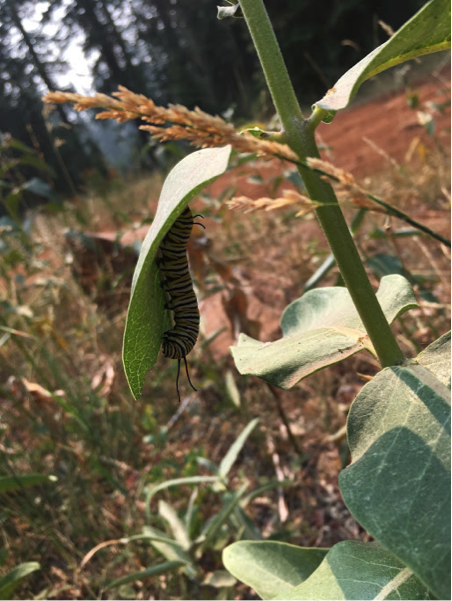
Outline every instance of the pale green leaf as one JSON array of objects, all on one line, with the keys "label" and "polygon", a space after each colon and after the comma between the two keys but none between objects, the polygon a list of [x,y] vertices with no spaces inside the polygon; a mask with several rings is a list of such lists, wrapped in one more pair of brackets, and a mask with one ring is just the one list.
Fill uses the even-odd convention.
[{"label": "pale green leaf", "polygon": [[[242,374],[253,374],[283,389],[290,388],[303,378],[327,366],[340,361],[366,348],[371,349],[367,334],[346,288],[342,287],[327,287],[309,291],[286,308],[282,316],[281,325],[284,337],[275,342],[262,343],[243,334],[239,336],[238,346],[230,348],[238,370]],[[393,322],[398,316],[417,305],[411,286],[404,277],[395,274],[383,277],[377,295],[378,300],[389,323]]]},{"label": "pale green leaf", "polygon": [[27,562],[19,565],[12,569],[5,575],[0,578],[0,600],[4,600],[11,599],[14,591],[23,579],[33,572],[41,569],[39,562]]},{"label": "pale green leaf", "polygon": [[58,481],[56,477],[37,473],[28,473],[28,474],[13,476],[4,476],[0,477],[0,492],[3,493],[14,490],[19,490],[23,488],[45,483]]},{"label": "pale green leaf", "polygon": [[234,376],[231,370],[227,370],[225,377],[225,382],[226,392],[229,398],[235,407],[239,408],[241,404],[240,395],[237,385],[235,381]]},{"label": "pale green leaf", "polygon": [[449,0],[432,0],[424,5],[419,12],[399,29],[387,42],[379,46],[342,76],[328,93],[319,101],[314,104],[330,112],[328,122],[335,112],[348,106],[350,102],[363,82],[382,71],[416,57],[450,48],[451,35],[450,30],[451,11]]},{"label": "pale green leaf", "polygon": [[183,562],[177,561],[168,561],[155,565],[143,570],[133,572],[123,577],[114,580],[106,584],[104,588],[107,590],[114,588],[133,582],[142,580],[146,578],[154,577],[158,575],[176,570],[184,565]]},{"label": "pale green leaf", "polygon": [[169,504],[162,500],[159,500],[159,515],[166,520],[176,541],[178,541],[183,549],[188,550],[190,546],[190,540],[186,528],[184,524],[177,514],[177,513]]},{"label": "pale green leaf", "polygon": [[230,587],[234,586],[236,583],[236,579],[230,574],[224,570],[216,570],[213,572],[208,574],[204,580],[202,584],[212,586],[217,588]]},{"label": "pale green leaf", "polygon": [[449,331],[427,347],[424,351],[420,353],[416,359],[418,363],[419,363],[434,373],[441,382],[450,388],[451,380],[451,332]]},{"label": "pale green leaf", "polygon": [[364,386],[351,407],[348,419],[348,438],[353,463],[340,474],[339,481],[345,503],[356,519],[385,547],[401,560],[441,599],[450,599],[450,459],[450,389],[435,375],[437,355],[438,375],[443,378],[443,361],[449,339],[440,344],[436,343],[419,356],[420,361],[426,358],[430,369],[414,362],[407,366],[386,368]]},{"label": "pale green leaf", "polygon": [[161,194],[155,218],[143,243],[133,278],[131,296],[128,312],[123,347],[123,359],[126,375],[132,392],[136,399],[140,397],[146,373],[155,363],[161,346],[162,334],[172,327],[169,310],[163,309],[166,301],[156,260],[159,244],[177,218],[192,198],[226,170],[230,154],[230,147],[200,150],[189,155],[177,164],[165,181]]},{"label": "pale green leaf", "polygon": [[20,189],[23,190],[28,191],[56,202],[60,202],[60,200],[48,183],[44,182],[44,181],[37,177],[33,177],[22,185]]},{"label": "pale green leaf", "polygon": [[435,599],[430,592],[403,563],[386,550],[373,543],[365,543],[353,541],[344,541],[334,546],[328,553],[319,566],[306,581],[287,592],[283,592],[273,599],[330,601],[334,600],[360,600],[387,599],[424,600]]},{"label": "pale green leaf", "polygon": [[216,537],[219,533],[223,525],[240,502],[250,484],[248,482],[244,482],[240,488],[229,496],[230,497],[222,508],[205,526],[199,540],[204,548],[209,548],[209,546],[213,545]]},{"label": "pale green leaf", "polygon": [[259,420],[258,418],[255,418],[247,425],[234,442],[231,446],[226,454],[222,460],[219,467],[219,475],[222,479],[226,477],[237,458],[245,443],[248,437],[257,424]]},{"label": "pale green leaf", "polygon": [[192,559],[188,553],[181,547],[179,542],[175,541],[170,543],[164,542],[158,539],[163,539],[161,530],[148,526],[143,526],[143,535],[148,535],[147,537],[152,546],[169,562],[177,562],[183,564],[184,572],[191,578],[195,576],[196,571],[192,563]]},{"label": "pale green leaf", "polygon": [[176,486],[187,484],[215,483],[220,481],[219,476],[192,476],[190,477],[185,477],[168,480],[152,487],[150,486],[145,489],[145,500],[146,512],[149,520],[151,516],[150,511],[150,503],[153,497],[157,492]]},{"label": "pale green leaf", "polygon": [[241,541],[228,546],[223,552],[223,563],[230,573],[256,591],[262,599],[273,599],[279,596],[288,595],[292,589],[306,580],[317,568],[327,553],[327,549],[304,548],[280,542],[268,541]]}]

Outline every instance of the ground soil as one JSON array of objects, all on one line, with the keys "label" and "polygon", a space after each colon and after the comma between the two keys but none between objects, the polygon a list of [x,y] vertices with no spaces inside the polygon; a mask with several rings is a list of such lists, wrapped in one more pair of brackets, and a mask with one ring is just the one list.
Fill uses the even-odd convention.
[{"label": "ground soil", "polygon": [[[371,356],[363,353],[310,377],[291,390],[280,393],[264,386],[256,379],[236,379],[244,400],[241,412],[232,413],[226,409],[216,417],[215,406],[219,386],[202,386],[190,405],[190,414],[172,423],[164,454],[180,464],[198,445],[209,450],[208,458],[217,464],[244,425],[240,424],[247,415],[262,415],[260,428],[265,435],[248,444],[238,465],[239,479],[229,481],[234,489],[244,473],[259,476],[266,470],[273,477],[274,470],[295,483],[278,500],[279,519],[289,510],[291,528],[294,534],[290,541],[305,546],[329,546],[341,540],[369,540],[346,510],[338,489],[337,474],[341,468],[340,448],[347,409],[366,379],[379,369]],[[284,307],[301,294],[303,284],[328,253],[325,239],[315,219],[293,220],[286,226],[281,216],[260,214],[245,217],[235,211],[225,211],[222,204],[210,213],[215,217],[221,212],[221,220],[205,219],[207,227],[205,241],[195,229],[189,247],[191,269],[203,299],[200,303],[203,327],[203,342],[215,333],[227,327],[206,349],[220,364],[216,373],[225,373],[229,363],[234,374],[229,348],[240,331],[264,341],[279,337],[279,318]],[[435,116],[437,138],[431,139],[419,123],[416,111],[409,108],[404,90],[383,96],[338,114],[333,124],[320,126],[318,143],[324,147],[323,156],[354,175],[359,180],[394,169],[394,161],[404,165],[416,152],[420,164],[423,153],[439,144],[446,150],[450,145],[450,108]],[[80,267],[77,277],[89,293],[97,288],[95,278],[107,272],[105,265],[116,275],[134,267],[137,257],[126,258],[117,248],[117,233],[112,225],[107,232],[96,226],[99,253],[93,255],[66,240],[61,246],[60,258],[71,252]],[[419,240],[411,239],[400,245],[400,254],[409,272],[436,273],[434,292],[443,303],[448,303],[449,275],[444,271],[447,257],[438,243],[423,237]],[[275,195],[267,181],[285,168],[279,161],[272,161],[230,171],[209,187],[212,199],[220,198],[226,186],[233,186],[235,196],[242,194],[255,198]],[[132,513],[122,505],[124,496],[107,493],[101,517],[114,538],[122,537],[123,521]],[[137,436],[134,464],[121,463],[130,473],[130,498],[140,498],[134,487],[142,486],[141,454],[152,467],[162,459],[156,447],[142,446]],[[447,235],[448,215],[446,204],[429,205],[413,200],[411,208],[417,219]],[[265,535],[273,532],[275,511],[264,496],[248,508],[252,518]],[[105,571],[105,556],[99,555],[99,562],[92,572],[77,570],[77,587],[87,586],[87,592],[63,593],[64,598],[86,598],[98,581],[91,575]],[[448,86],[429,77],[416,86],[422,111],[426,101],[442,102],[447,95],[437,93]],[[63,573],[60,560],[47,552],[44,563],[54,563],[53,580],[71,578],[69,569]],[[78,453],[81,478],[100,479],[99,475],[89,476],[88,447]],[[203,269],[223,283],[222,291],[204,293],[205,279]],[[120,239],[126,247],[146,235],[148,225],[138,230],[132,229]],[[284,410],[301,453],[294,452],[276,407],[281,414]],[[176,402],[173,389],[169,402],[164,396],[151,407],[159,424],[161,406]],[[124,284],[124,300],[117,301],[122,317],[125,313],[130,286],[130,280]],[[421,325],[415,339],[423,346],[421,326],[429,309],[428,304],[418,316]],[[381,252],[383,240],[367,240],[370,253]],[[194,359],[189,362],[194,383],[203,369]],[[117,412],[121,406],[111,396],[105,410]],[[61,421],[53,429],[50,420],[48,427],[57,441],[61,435]],[[244,245],[235,257],[225,251],[234,243]],[[240,589],[237,598],[256,598],[252,591]],[[157,197],[149,199],[149,213],[153,214],[157,205]],[[260,185],[250,182],[250,175],[259,175],[264,183]],[[266,452],[273,462],[264,466],[260,459]],[[40,389],[34,386],[35,402],[48,400],[38,396]],[[66,517],[61,513],[61,532],[63,538]],[[118,565],[116,556],[111,555],[111,565]],[[145,510],[137,501],[137,515]],[[321,285],[334,285],[334,277]],[[98,254],[104,263],[97,269]],[[88,374],[95,356],[89,358]],[[378,286],[377,278],[371,275],[374,286]],[[194,202],[195,209],[206,205]],[[240,239],[238,226],[244,229]]]},{"label": "ground soil", "polygon": [[[420,124],[417,110],[410,109],[408,105],[408,97],[416,93],[419,100],[418,110],[425,110],[426,103],[432,102],[440,104],[450,99],[450,74],[444,73],[440,80],[432,77],[424,77],[409,90],[404,89],[386,94],[361,106],[352,107],[338,114],[331,124],[321,124],[317,131],[319,144],[328,146],[328,151],[323,153],[327,158],[330,153],[335,164],[357,176],[371,175],[387,167],[390,160],[404,163],[417,140],[421,141],[429,147],[433,147],[433,142],[427,134],[424,126]],[[450,148],[450,103],[442,113],[438,112],[434,114],[437,135],[445,148]]]},{"label": "ground soil", "polygon": [[[349,172],[359,181],[366,181],[367,176],[374,176],[380,172],[393,171],[412,161],[423,162],[425,154],[441,147],[444,152],[449,152],[450,140],[450,74],[444,70],[438,75],[426,75],[409,87],[386,93],[367,102],[339,112],[331,124],[321,124],[317,131],[317,141],[324,159]],[[235,210],[224,213],[221,222],[206,218],[208,245],[204,248],[198,245],[195,237],[200,233],[195,230],[189,249],[191,267],[196,276],[197,260],[202,261],[201,254],[206,255],[211,266],[219,259],[220,264],[215,267],[228,290],[208,295],[199,303],[204,325],[204,336],[209,337],[228,324],[227,328],[209,346],[216,360],[230,356],[229,345],[234,344],[238,331],[244,331],[261,340],[272,340],[279,336],[279,319],[283,308],[300,293],[291,283],[292,274],[287,273],[284,261],[280,261],[278,244],[270,238],[266,239],[265,258],[261,274],[254,269],[232,269],[221,264],[221,258],[214,254],[222,248],[218,237],[232,222],[244,219]],[[254,198],[268,196],[275,197],[269,183],[288,166],[275,160],[265,162],[261,161],[231,170],[219,178],[210,186],[209,193],[212,198],[221,198],[228,187],[234,190],[233,196],[245,195]],[[443,211],[418,203],[410,208],[410,215],[445,236],[449,235],[450,221]],[[307,219],[293,235],[301,248],[313,240],[328,253],[326,241],[316,219]],[[132,245],[135,240],[144,238],[148,230],[148,225],[123,234],[121,241],[125,246]],[[435,120],[435,136],[431,137],[419,120],[419,111],[426,112],[430,110]],[[102,242],[116,243],[117,232],[103,232],[96,235]],[[296,279],[306,279],[311,275],[299,267],[295,275]],[[418,98],[418,109],[410,108],[408,101],[409,96]],[[444,104],[443,111],[433,110],[430,103]],[[156,210],[157,198],[151,201],[152,210]],[[201,210],[204,205],[195,203],[193,208]],[[285,182],[279,189],[290,187],[291,183]],[[262,185],[256,184],[256,179],[261,179]],[[203,279],[200,272],[197,279]]]},{"label": "ground soil", "polygon": [[[425,76],[410,88],[387,93],[367,103],[353,107],[337,114],[332,124],[320,124],[317,139],[324,159],[349,172],[361,183],[369,176],[375,177],[378,173],[393,172],[410,162],[422,164],[426,153],[434,151],[439,145],[443,151],[449,153],[450,145],[450,103],[442,112],[434,111],[435,137],[429,136],[425,128],[419,121],[418,111],[425,111],[431,102],[441,104],[450,99],[450,74],[442,72],[441,77]],[[261,324],[258,339],[264,341],[279,338],[279,320],[282,310],[294,297],[290,282],[284,283],[285,276],[289,276],[286,265],[277,256],[280,252],[269,237],[262,245],[262,273],[254,270],[243,273],[247,281],[241,281],[240,288],[248,291],[242,305],[246,304],[247,320]],[[252,172],[239,168],[229,172],[214,182],[210,189],[211,196],[218,198],[227,185],[234,188],[234,196],[244,195],[253,198],[273,195],[268,182],[283,170],[280,162],[274,161],[255,165]],[[200,306],[208,338],[228,322],[228,303],[237,304],[236,299],[226,300],[224,294],[219,293],[205,299]],[[450,216],[447,210],[439,210],[418,201],[408,208],[411,216],[446,237],[450,236]],[[327,252],[327,244],[316,219],[304,221],[294,234],[299,247],[307,246],[312,239]],[[228,330],[219,335],[210,347],[214,357],[219,359],[229,354],[229,346],[235,342],[234,328],[232,324]],[[242,219],[236,211],[223,216],[222,225],[207,219],[208,234],[213,240],[229,220]],[[416,93],[419,101],[417,111],[410,108],[406,98]],[[295,276],[298,280],[304,276],[302,266]],[[256,185],[256,175],[264,184]],[[291,186],[285,181],[283,188]]]}]

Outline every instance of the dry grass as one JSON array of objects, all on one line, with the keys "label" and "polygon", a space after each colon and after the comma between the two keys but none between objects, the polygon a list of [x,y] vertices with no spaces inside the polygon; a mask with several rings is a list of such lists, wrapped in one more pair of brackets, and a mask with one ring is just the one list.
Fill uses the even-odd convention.
[{"label": "dry grass", "polygon": [[[128,545],[114,544],[98,551],[82,568],[83,557],[98,544],[138,533],[146,522],[142,487],[166,479],[203,473],[195,458],[200,455],[218,463],[239,432],[255,415],[260,417],[259,433],[250,438],[233,471],[231,486],[236,489],[246,476],[255,485],[275,476],[275,455],[284,476],[295,483],[283,493],[289,519],[284,523],[276,491],[261,496],[246,511],[263,534],[304,545],[329,546],[347,537],[365,540],[366,536],[344,508],[336,482],[341,463],[341,434],[348,407],[363,383],[358,373],[372,375],[379,369],[374,360],[362,354],[312,376],[290,391],[276,394],[260,380],[234,376],[242,400],[239,410],[228,399],[225,377],[233,362],[216,344],[196,346],[192,361],[192,376],[200,388],[180,418],[173,420],[177,409],[173,362],[161,359],[147,381],[141,401],[133,402],[121,366],[121,346],[130,280],[116,271],[114,246],[102,247],[101,260],[80,242],[71,245],[63,229],[81,229],[73,206],[58,216],[38,218],[34,225],[32,254],[21,267],[11,267],[8,278],[0,279],[2,298],[8,305],[7,325],[18,332],[3,339],[0,349],[0,376],[3,407],[0,438],[3,465],[5,473],[41,472],[58,476],[58,482],[2,496],[2,530],[4,547],[9,551],[6,568],[24,561],[39,560],[43,569],[27,579],[20,592],[20,598],[112,598],[133,593],[136,598],[199,598],[217,593],[211,588],[203,589],[180,575],[163,576],[130,585],[128,590],[103,591],[104,582],[161,561],[152,547],[138,543]],[[199,205],[211,219],[207,232],[210,240],[201,263],[193,265],[199,296],[208,298],[218,287],[240,282],[246,287],[252,316],[270,336],[278,337],[278,316],[287,304],[302,294],[302,286],[328,254],[323,237],[311,214],[295,220],[293,208],[245,215],[229,212],[212,198]],[[381,215],[369,213],[355,240],[366,259],[383,252],[398,258],[409,276],[421,274],[420,284],[440,302],[421,302],[421,308],[406,315],[397,330],[400,342],[413,355],[445,330],[449,312],[449,254],[439,243],[422,237],[398,238],[392,235],[399,226]],[[364,182],[367,190],[430,222],[433,228],[442,225],[449,206],[445,193],[449,174],[444,154],[412,157],[411,163]],[[76,200],[75,208],[89,225],[89,232],[130,229],[155,206],[160,182],[144,176],[137,181],[113,182],[102,196],[89,194]],[[177,508],[185,507],[191,490],[180,488],[161,494]],[[219,549],[204,557],[198,569],[203,575],[221,567]],[[207,520],[219,503],[219,497],[205,490],[207,501],[201,520]],[[88,275],[75,268],[84,251],[93,270]],[[295,449],[281,420],[281,407],[298,445]],[[274,183],[269,177],[262,185],[255,197],[268,195]],[[236,586],[235,598],[253,598],[246,587]],[[339,274],[334,269],[321,285],[335,285]],[[377,229],[382,227],[383,237],[374,237]],[[344,207],[350,219],[354,210]]]},{"label": "dry grass", "polygon": [[71,103],[76,110],[103,109],[96,115],[96,119],[113,119],[122,123],[136,118],[147,124],[139,127],[150,133],[153,139],[162,142],[172,140],[187,140],[197,148],[218,147],[230,144],[233,148],[242,153],[255,153],[262,158],[271,159],[276,156],[282,157],[287,160],[297,162],[298,157],[287,145],[276,141],[258,138],[248,132],[237,132],[233,125],[226,123],[221,117],[209,115],[200,109],[190,110],[181,105],[157,106],[152,100],[140,94],[136,94],[120,85],[117,92],[113,93],[113,97],[98,93],[93,96],[61,92],[50,92],[43,98],[44,102],[56,104]]}]

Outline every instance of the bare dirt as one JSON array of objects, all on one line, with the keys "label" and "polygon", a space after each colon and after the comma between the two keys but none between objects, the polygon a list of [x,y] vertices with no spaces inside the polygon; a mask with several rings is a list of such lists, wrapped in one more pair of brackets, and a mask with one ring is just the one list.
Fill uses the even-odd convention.
[{"label": "bare dirt", "polygon": [[[327,159],[329,154],[337,166],[360,176],[372,174],[387,167],[391,160],[401,164],[410,159],[411,152],[416,152],[416,146],[421,142],[431,148],[434,143],[419,120],[418,111],[426,113],[430,103],[443,104],[450,100],[450,74],[445,73],[441,80],[425,77],[408,92],[404,90],[387,94],[366,104],[348,109],[337,115],[331,124],[321,124],[317,131],[319,144],[327,146],[329,150],[323,153]],[[431,115],[434,119],[437,138],[445,148],[450,148],[450,103],[441,112],[436,111]],[[417,110],[411,109],[408,104],[408,97],[417,94],[419,105]]]},{"label": "bare dirt", "polygon": [[[332,124],[321,124],[318,129],[318,143],[324,159],[349,172],[359,181],[366,181],[366,177],[388,172],[398,172],[408,164],[425,164],[426,156],[439,148],[441,152],[450,153],[450,75],[446,74],[440,78],[425,77],[410,89],[390,93],[337,114]],[[240,310],[235,311],[236,318],[246,308],[246,319],[241,330],[253,336],[253,324],[259,324],[259,335],[255,337],[263,341],[279,338],[279,319],[282,310],[300,291],[289,281],[306,280],[312,273],[306,273],[306,264],[301,261],[293,273],[288,273],[288,263],[278,257],[278,241],[263,237],[261,243],[262,272],[255,269],[236,271],[239,281],[236,286],[245,291],[246,299],[241,299]],[[236,306],[236,289],[230,278],[226,283],[227,291],[206,298],[201,304],[206,337],[211,336],[228,322],[231,326],[210,345],[213,356],[218,359],[229,354],[228,348],[236,339],[230,305]],[[244,195],[253,198],[274,195],[268,182],[282,171],[281,164],[275,161],[270,163],[257,163],[250,171],[239,168],[222,176],[211,186],[210,193],[214,198],[219,196],[226,186],[234,187],[234,196]],[[448,208],[440,210],[420,202],[414,203],[409,207],[410,215],[446,237],[450,235],[450,217]],[[326,241],[316,219],[303,221],[293,234],[299,252],[313,241],[327,253]],[[215,232],[220,233],[228,221],[247,220],[236,211],[224,214],[221,225],[207,221],[209,235],[215,241]],[[424,114],[430,113],[435,122],[435,136],[430,136],[420,120],[419,110]],[[407,99],[410,94],[418,98],[417,110],[410,108]],[[431,102],[441,107],[442,111],[436,110]],[[285,238],[284,245],[286,249],[290,236]],[[256,179],[262,179],[262,185],[256,184]],[[283,187],[291,186],[285,182]]]},{"label": "bare dirt", "polygon": [[[314,240],[321,251],[328,253],[326,241],[315,218],[304,220],[293,234],[294,269],[289,270],[277,235],[270,232],[266,239],[259,231],[263,269],[256,271],[254,261],[246,266],[235,267],[221,254],[225,243],[224,233],[240,220],[249,229],[249,220],[236,211],[223,211],[221,222],[206,218],[207,243],[196,239],[196,230],[189,246],[191,268],[198,282],[202,282],[207,273],[206,262],[213,268],[223,285],[223,290],[214,294],[202,290],[204,298],[200,303],[205,338],[223,329],[209,347],[214,358],[219,360],[230,356],[229,348],[236,340],[238,332],[244,332],[264,341],[279,338],[279,318],[284,307],[301,293],[300,280],[305,281],[312,273],[305,262],[299,260],[303,250]],[[352,107],[337,114],[332,124],[321,124],[317,131],[317,139],[323,158],[352,173],[359,182],[380,172],[397,170],[408,163],[423,163],[427,154],[439,149],[448,154],[450,146],[450,74],[444,71],[440,76],[425,76],[408,90],[404,89],[385,94],[367,103]],[[260,161],[230,171],[213,183],[209,190],[211,198],[221,198],[226,188],[232,189],[234,196],[244,195],[253,198],[276,195],[271,182],[287,166],[278,161],[264,162]],[[410,208],[411,215],[445,236],[449,233],[449,219],[445,212],[419,203]],[[121,241],[125,247],[146,236],[148,225],[123,234]],[[426,128],[420,121],[429,114],[435,120],[434,136],[429,135]],[[101,241],[116,242],[118,232],[103,232],[96,235]],[[408,101],[409,96],[418,100],[417,109],[410,108]],[[246,230],[244,237],[253,236],[254,231]],[[292,185],[285,182],[283,188]],[[154,198],[152,206],[157,206]]]}]

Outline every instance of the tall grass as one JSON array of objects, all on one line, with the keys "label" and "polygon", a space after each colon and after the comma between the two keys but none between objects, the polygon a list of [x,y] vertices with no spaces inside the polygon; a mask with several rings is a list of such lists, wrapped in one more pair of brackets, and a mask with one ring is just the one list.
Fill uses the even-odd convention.
[{"label": "tall grass", "polygon": [[[246,510],[263,534],[304,544],[330,545],[339,539],[364,536],[351,518],[339,532],[337,516],[344,512],[335,477],[341,462],[341,433],[348,405],[365,377],[376,372],[373,360],[361,355],[350,360],[355,371],[336,366],[301,383],[295,390],[281,394],[278,400],[264,384],[251,378],[232,382],[236,403],[229,400],[231,360],[219,337],[203,338],[194,353],[194,377],[200,384],[200,393],[190,395],[178,414],[174,382],[174,364],[163,360],[148,380],[140,402],[132,401],[121,366],[121,347],[130,274],[115,271],[114,256],[126,251],[113,243],[99,254],[85,245],[89,238],[96,249],[100,238],[91,236],[71,245],[65,232],[68,228],[86,233],[136,230],[155,208],[160,179],[144,175],[135,181],[114,180],[105,188],[76,199],[60,213],[35,217],[27,246],[9,233],[0,278],[2,313],[0,320],[0,373],[2,408],[0,427],[1,475],[35,472],[56,475],[57,482],[2,494],[0,511],[3,546],[8,552],[4,569],[25,561],[38,560],[42,567],[25,581],[19,595],[29,598],[106,598],[119,594],[148,598],[150,594],[188,599],[195,586],[183,576],[161,576],[119,591],[103,592],[104,583],[157,563],[159,555],[151,546],[109,544],[81,568],[82,558],[100,543],[117,540],[139,532],[146,522],[143,488],[169,479],[205,473],[198,458],[217,463],[250,417],[261,416],[260,435],[250,441],[232,473],[231,482],[237,488],[246,476],[256,485],[274,476],[278,469],[295,484],[282,494],[283,502],[300,511],[300,517],[285,524],[279,492],[266,493]],[[319,226],[309,217],[295,220],[289,209],[269,214],[258,213],[247,219],[218,207],[214,198],[205,198],[205,214],[212,217],[207,232],[209,240],[193,273],[201,297],[238,287],[247,291],[249,318],[271,337],[278,334],[278,316],[286,304],[301,294],[303,285],[327,255]],[[421,309],[408,313],[398,334],[402,344],[411,349],[426,346],[449,312],[448,254],[436,243],[413,234],[402,238],[384,216],[368,213],[356,238],[365,259],[384,254],[397,259],[413,280],[421,297]],[[373,193],[440,226],[451,202],[445,196],[449,175],[448,160],[441,148],[425,151],[418,144],[402,167],[393,166],[364,183]],[[191,491],[183,487],[162,494],[177,508],[184,508]],[[255,181],[271,190],[279,176],[277,164]],[[88,277],[75,268],[84,252],[92,269]],[[206,574],[221,567],[215,555],[200,566]],[[213,494],[211,505],[199,519],[207,521],[221,500]],[[335,285],[338,277],[333,269],[321,284]],[[295,461],[290,434],[296,438],[299,452]],[[233,315],[243,319],[239,303]],[[224,326],[229,329],[231,317],[224,316]],[[237,185],[237,174],[225,184]],[[430,294],[429,300],[422,300],[422,289]],[[246,174],[253,174],[253,165],[248,165]]]}]

